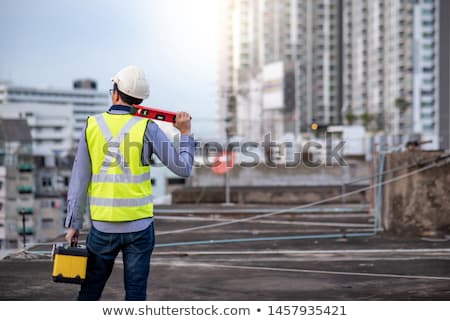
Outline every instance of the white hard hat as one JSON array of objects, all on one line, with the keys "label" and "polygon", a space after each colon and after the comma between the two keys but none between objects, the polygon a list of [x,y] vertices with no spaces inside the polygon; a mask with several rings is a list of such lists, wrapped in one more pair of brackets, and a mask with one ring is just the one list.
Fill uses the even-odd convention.
[{"label": "white hard hat", "polygon": [[148,98],[149,94],[149,85],[145,77],[143,70],[136,66],[132,65],[126,67],[122,69],[111,79],[113,83],[117,84],[118,89],[125,94],[135,98],[142,99]]}]

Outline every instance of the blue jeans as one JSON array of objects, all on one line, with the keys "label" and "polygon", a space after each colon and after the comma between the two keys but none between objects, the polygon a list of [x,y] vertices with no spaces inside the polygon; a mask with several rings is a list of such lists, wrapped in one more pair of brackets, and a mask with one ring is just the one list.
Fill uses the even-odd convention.
[{"label": "blue jeans", "polygon": [[79,293],[78,300],[86,301],[99,300],[103,291],[105,285],[112,272],[115,259],[122,250],[124,269],[124,283],[126,295],[124,300],[146,300],[147,285],[150,268],[150,258],[155,244],[154,229],[153,222],[149,227],[142,231],[130,233],[104,233],[92,227],[87,238],[88,259],[87,266],[86,278],[82,285]]}]

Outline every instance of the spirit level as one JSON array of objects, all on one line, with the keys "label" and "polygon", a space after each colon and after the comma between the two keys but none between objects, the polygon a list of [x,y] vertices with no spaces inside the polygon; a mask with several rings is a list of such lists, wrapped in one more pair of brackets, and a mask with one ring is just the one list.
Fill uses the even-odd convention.
[{"label": "spirit level", "polygon": [[176,114],[177,113],[164,110],[138,105],[133,105],[134,109],[132,110],[132,114],[142,117],[152,119],[163,121],[167,122],[174,123],[176,119]]}]

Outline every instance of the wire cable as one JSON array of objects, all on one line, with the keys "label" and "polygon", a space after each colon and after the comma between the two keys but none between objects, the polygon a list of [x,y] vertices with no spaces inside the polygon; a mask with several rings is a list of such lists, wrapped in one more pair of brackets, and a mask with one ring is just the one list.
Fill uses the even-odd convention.
[{"label": "wire cable", "polygon": [[[224,222],[177,230],[158,233],[158,236],[164,235],[177,234],[216,227],[224,226],[263,218],[307,208],[326,203],[359,193],[367,191],[380,185],[386,185],[425,171],[434,167],[442,165],[440,161],[447,160],[450,156],[450,154],[443,154],[426,161],[422,160],[414,164],[403,165],[393,169],[387,170],[386,172],[393,172],[402,169],[409,169],[415,166],[425,166],[416,170],[390,179],[383,182],[378,183],[346,193],[331,197],[318,201],[302,205],[271,212],[246,218],[234,220],[228,220]],[[318,237],[319,235],[309,236],[311,235],[301,235],[299,236],[273,237],[245,239],[216,240],[183,242],[160,244],[156,247],[162,247],[184,245],[213,244],[244,242],[256,240],[273,240],[308,239],[314,237]],[[344,233],[329,235],[329,238],[371,236],[378,231],[376,231],[369,233],[356,233],[346,234]],[[29,250],[32,247],[48,245],[52,245],[55,243],[36,243],[29,246],[25,251],[34,252]],[[381,174],[377,174],[373,176],[378,178]]]},{"label": "wire cable", "polygon": [[[341,199],[341,198],[353,195],[370,190],[370,189],[392,183],[405,178],[419,173],[427,170],[436,166],[437,166],[434,159],[431,164],[423,167],[411,172],[393,178],[388,180],[349,192],[317,201],[311,203],[272,212],[264,214],[253,216],[247,218],[232,220],[228,222],[224,222],[206,225],[195,227],[163,232],[159,233],[158,235],[176,234],[195,231],[209,228],[226,226],[227,225],[245,222],[261,218],[264,218],[288,212],[288,211],[302,209],[322,204]],[[440,157],[435,159],[447,159],[450,155],[449,153],[445,158]]]}]

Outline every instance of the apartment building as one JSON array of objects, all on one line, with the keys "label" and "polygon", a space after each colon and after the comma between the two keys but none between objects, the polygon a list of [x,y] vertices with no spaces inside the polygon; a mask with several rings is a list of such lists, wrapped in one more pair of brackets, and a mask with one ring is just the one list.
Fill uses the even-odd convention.
[{"label": "apartment building", "polygon": [[323,124],[337,124],[341,123],[342,90],[341,63],[342,55],[340,33],[342,21],[341,8],[341,1],[323,0],[236,0],[232,1],[222,1],[220,63],[219,81],[220,103],[220,117],[225,118],[229,114],[233,131],[236,135],[251,139],[258,138],[269,132],[278,139],[289,133],[297,134],[301,131],[307,131],[313,120]]},{"label": "apartment building", "polygon": [[448,18],[448,3],[442,0],[236,0],[222,2],[228,7],[221,23],[222,37],[226,37],[220,50],[221,58],[220,88],[228,88],[232,94],[224,95],[220,109],[224,118],[227,110],[231,111],[234,132],[243,137],[255,137],[259,133],[272,132],[278,138],[285,133],[308,132],[312,121],[324,125],[357,123],[365,126],[369,132],[395,137],[394,141],[401,145],[407,139],[420,135],[424,139],[433,141],[427,148],[449,147],[448,114]]},{"label": "apartment building", "polygon": [[76,147],[82,130],[89,115],[103,112],[109,105],[109,99],[107,93],[97,91],[95,82],[91,80],[76,80],[72,90],[16,86],[4,84],[0,86],[0,117],[21,118],[27,119],[32,131],[34,154],[41,155],[64,154]]},{"label": "apartment building", "polygon": [[441,0],[438,5],[439,5],[438,13],[439,21],[437,25],[439,29],[438,31],[439,37],[438,64],[439,68],[438,77],[439,84],[437,86],[439,94],[439,119],[438,123],[439,129],[439,144],[441,149],[450,150],[450,33],[447,31],[450,30],[450,1]]},{"label": "apartment building", "polygon": [[417,0],[413,1],[397,0],[344,0],[344,40],[344,103],[343,107],[344,115],[352,114],[371,131],[397,137],[399,143],[412,136],[421,135],[422,139],[433,141],[425,147],[432,149],[440,148],[439,119],[447,107],[439,103],[440,71],[439,64],[446,63],[439,60],[441,47],[445,47],[442,41],[447,35],[439,26],[443,20],[440,5],[446,1],[432,0]]},{"label": "apartment building", "polygon": [[25,120],[17,119],[0,119],[0,249],[7,249],[16,248],[22,245],[24,241],[28,244],[35,241],[36,221],[34,210],[34,185],[32,151],[30,128]]},{"label": "apartment building", "polygon": [[73,161],[73,155],[62,157],[58,157],[52,155],[48,156],[34,156],[35,196],[36,224],[36,241],[41,242],[51,240],[64,233],[64,223],[67,212],[67,194],[70,181]]},{"label": "apartment building", "polygon": [[[433,143],[426,145],[431,148],[437,148],[441,147],[441,141],[439,137],[439,116],[444,117],[446,109],[448,115],[448,107],[442,106],[442,110],[440,110],[439,97],[439,84],[440,80],[439,55],[440,38],[445,35],[449,31],[440,30],[439,25],[440,18],[438,14],[440,1],[432,0],[418,0],[414,10],[414,83],[413,116],[414,131],[422,133],[424,140],[431,140]],[[446,90],[441,94],[448,92],[448,85]]]}]

